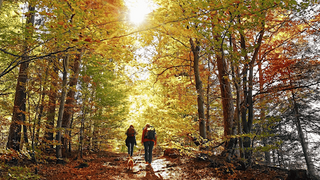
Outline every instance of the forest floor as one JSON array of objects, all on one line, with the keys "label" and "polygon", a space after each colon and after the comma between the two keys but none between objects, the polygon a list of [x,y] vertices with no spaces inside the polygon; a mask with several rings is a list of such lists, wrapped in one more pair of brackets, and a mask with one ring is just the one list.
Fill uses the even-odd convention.
[{"label": "forest floor", "polygon": [[286,175],[282,172],[272,171],[261,168],[249,168],[244,171],[242,170],[237,170],[229,165],[221,167],[212,167],[212,163],[198,158],[192,158],[185,156],[174,156],[170,157],[159,155],[154,157],[151,166],[146,165],[144,161],[144,154],[139,152],[135,152],[133,159],[135,163],[133,169],[129,170],[127,166],[127,159],[128,155],[125,153],[117,153],[104,151],[87,155],[81,160],[70,159],[66,164],[56,164],[56,162],[38,164],[38,174],[42,180],[55,180],[70,179],[83,180],[106,179],[111,180],[115,179],[120,180],[149,179],[147,180],[168,179],[190,179],[194,180],[199,179],[203,180],[208,179],[215,180],[226,179],[253,180],[257,179],[261,180],[274,179],[286,179]]}]

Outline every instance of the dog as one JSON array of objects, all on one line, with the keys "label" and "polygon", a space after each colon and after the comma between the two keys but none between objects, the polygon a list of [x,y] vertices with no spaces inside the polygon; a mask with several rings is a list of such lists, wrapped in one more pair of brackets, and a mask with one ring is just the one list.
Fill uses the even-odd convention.
[{"label": "dog", "polygon": [[129,170],[133,170],[134,162],[131,156],[130,158],[129,156],[127,164]]}]

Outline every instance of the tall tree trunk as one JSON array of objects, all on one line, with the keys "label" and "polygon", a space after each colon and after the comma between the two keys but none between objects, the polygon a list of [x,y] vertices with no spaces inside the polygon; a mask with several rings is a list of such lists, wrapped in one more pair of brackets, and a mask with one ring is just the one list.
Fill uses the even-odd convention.
[{"label": "tall tree trunk", "polygon": [[56,106],[57,92],[57,88],[58,70],[59,70],[55,64],[54,62],[53,65],[53,71],[51,77],[51,82],[49,94],[49,105],[47,118],[46,127],[45,137],[47,144],[50,144],[50,148],[53,149],[53,145],[54,135],[53,131],[55,119],[55,115],[56,111],[55,112]]},{"label": "tall tree trunk", "polygon": [[[243,69],[243,79],[242,77],[243,85],[243,91],[244,97],[243,102],[241,108],[243,132],[246,134],[252,133],[251,132],[253,121],[253,76],[254,72],[253,71],[254,65],[257,59],[261,44],[263,39],[264,33],[264,27],[259,33],[259,37],[257,41],[257,45],[254,50],[252,58],[250,62],[247,54],[244,55],[244,59],[250,64],[245,64],[244,68]],[[251,139],[249,136],[245,136],[244,139],[243,144],[245,151],[245,158],[248,159],[251,157],[251,150],[249,150],[251,145]],[[241,48],[243,52],[246,52],[246,45],[245,38],[243,34],[240,35]],[[248,75],[248,70],[249,72],[249,77],[247,77]]]},{"label": "tall tree trunk", "polygon": [[[65,99],[66,99],[67,83],[68,66],[69,60],[69,54],[67,54],[65,58],[63,60],[63,74],[62,87],[62,91],[60,99],[60,105],[58,115],[57,126],[56,126],[58,131],[57,132],[57,138],[56,138],[58,145],[56,145],[56,157],[58,160],[62,157],[61,142],[61,137],[62,129],[61,131],[62,123],[62,119],[64,111]],[[69,53],[68,51],[67,53]]]},{"label": "tall tree trunk", "polygon": [[[91,118],[90,119],[90,128],[89,126],[90,132],[89,131],[90,139],[90,149],[96,150],[95,149],[94,144],[93,140],[94,142],[94,128],[95,124],[94,123],[95,121]],[[93,108],[93,103],[92,103],[95,92],[94,89],[91,89],[91,96],[90,94],[89,99],[90,99],[88,103],[89,112],[90,112],[88,116],[89,117],[92,117],[92,113],[94,110],[93,111],[94,106]]]},{"label": "tall tree trunk", "polygon": [[[294,108],[294,112],[296,125],[298,132],[300,143],[302,147],[303,152],[307,167],[308,171],[312,176],[316,176],[316,171],[313,163],[308,152],[308,148],[307,144],[305,140],[304,134],[302,130],[301,124],[299,116],[299,110],[296,101],[295,94],[293,90],[293,89],[291,90],[293,103]],[[290,73],[289,71],[290,86],[293,87],[290,75]]]},{"label": "tall tree trunk", "polygon": [[[85,91],[84,96],[85,97],[81,100],[83,101],[82,104],[82,109],[81,107],[82,114],[80,128],[80,140],[79,147],[80,157],[83,158],[83,145],[84,141],[83,143],[84,137],[84,125],[86,118],[86,113],[87,115],[86,109],[87,94]],[[87,86],[86,88],[88,88]]]},{"label": "tall tree trunk", "polygon": [[82,110],[83,112],[81,120],[80,129],[80,140],[79,147],[80,157],[83,158],[83,152],[84,136],[84,124],[86,116],[85,113],[86,115],[85,105],[84,105]]},{"label": "tall tree trunk", "polygon": [[[219,75],[218,75],[220,83],[220,87],[222,103],[224,120],[224,135],[226,138],[230,138],[230,136],[235,135],[235,129],[233,124],[234,120],[234,109],[232,93],[231,86],[228,75],[227,70],[228,69],[227,65],[225,61],[221,56],[217,55],[217,64]],[[228,150],[233,150],[235,141],[234,142],[233,138],[228,142],[227,146]]]},{"label": "tall tree trunk", "polygon": [[191,49],[193,53],[193,57],[194,63],[193,67],[195,76],[196,87],[197,93],[198,113],[199,117],[199,126],[200,136],[204,139],[206,139],[207,138],[206,133],[206,125],[204,111],[204,98],[202,85],[201,76],[200,78],[199,61],[200,57],[199,56],[199,52],[200,48],[196,39],[196,42],[194,42],[191,37],[189,41],[190,41]]},{"label": "tall tree trunk", "polygon": [[[71,138],[68,142],[68,147],[69,145],[68,150],[68,152],[71,153],[72,149],[72,145],[71,147],[72,143],[72,142]],[[72,114],[70,126],[70,129],[74,128],[73,127],[74,118],[74,114]],[[71,137],[72,135],[72,131],[71,130],[67,131],[69,132],[68,136]]]},{"label": "tall tree trunk", "polygon": [[9,135],[7,144],[7,148],[11,148],[15,150],[20,150],[21,146],[20,142],[21,140],[21,124],[23,124],[25,120],[25,116],[24,112],[26,111],[26,85],[28,77],[28,68],[29,64],[27,54],[29,54],[29,49],[28,41],[31,40],[33,31],[34,21],[34,12],[35,8],[31,6],[29,6],[29,12],[30,12],[29,16],[27,16],[26,24],[25,41],[23,56],[24,56],[21,61],[23,62],[20,66],[18,79],[17,80],[16,90],[14,104],[12,120],[9,131]]},{"label": "tall tree trunk", "polygon": [[[262,105],[264,102],[264,98],[262,94],[260,97],[261,110],[260,108],[260,112],[261,111],[260,115],[260,119],[262,122],[262,129],[261,131],[264,135],[264,132],[268,133],[267,128],[265,128],[267,124],[266,120],[265,119],[265,110],[264,105]],[[261,59],[258,65],[259,73],[259,78],[260,92],[264,91],[263,90],[264,82],[262,68],[262,62]],[[268,150],[264,152],[265,156],[265,160],[268,165],[271,163],[270,152],[269,150]],[[267,141],[267,137],[262,137],[262,141],[264,146],[266,147],[268,143]]]},{"label": "tall tree trunk", "polygon": [[[236,106],[234,118],[235,121],[237,126],[237,132],[239,136],[240,134],[239,141],[239,154],[242,159],[243,157],[243,145],[242,136],[241,138],[242,132],[240,119],[241,113],[241,98],[240,81],[240,76],[239,67],[236,66],[235,63],[231,63],[232,77],[234,85],[236,92]],[[235,39],[234,39],[231,34],[229,39],[230,47],[232,47],[234,52],[236,52],[238,51],[236,45]],[[231,62],[236,62],[237,60],[238,59],[234,59],[233,55],[231,53]]]},{"label": "tall tree trunk", "polygon": [[209,73],[207,81],[207,92],[206,97],[207,95],[206,110],[207,110],[206,113],[206,121],[207,139],[210,140],[211,140],[211,136],[210,119],[210,81],[211,83],[210,78],[211,74],[210,63],[209,56],[208,58],[208,67]]},{"label": "tall tree trunk", "polygon": [[214,48],[215,50],[215,55],[217,60],[218,76],[220,84],[221,97],[223,112],[224,132],[224,136],[229,140],[226,144],[226,149],[224,153],[228,159],[230,159],[234,152],[237,140],[235,138],[231,138],[230,136],[235,135],[234,120],[234,109],[233,98],[230,80],[229,79],[228,66],[225,60],[223,46],[222,47],[223,42],[220,41],[220,36],[216,35],[214,35],[216,42],[220,42],[222,44],[216,44]]},{"label": "tall tree trunk", "polygon": [[72,72],[73,70],[73,76],[74,77],[70,78],[69,86],[70,86],[67,96],[64,111],[62,121],[62,126],[64,129],[65,138],[64,139],[63,144],[65,148],[65,150],[67,150],[68,140],[69,135],[68,128],[70,128],[71,117],[74,112],[73,110],[75,101],[75,91],[78,79],[80,68],[81,59],[83,51],[82,48],[79,53],[75,55],[75,57]]},{"label": "tall tree trunk", "polygon": [[35,139],[35,145],[37,146],[39,142],[40,131],[42,116],[43,118],[43,113],[45,105],[44,106],[45,101],[46,91],[46,83],[47,83],[49,67],[50,66],[49,63],[46,69],[45,74],[45,75],[44,79],[40,78],[40,89],[42,84],[42,88],[40,98],[41,100],[39,104],[40,108],[39,106],[38,120],[37,118],[38,124],[38,126]]}]

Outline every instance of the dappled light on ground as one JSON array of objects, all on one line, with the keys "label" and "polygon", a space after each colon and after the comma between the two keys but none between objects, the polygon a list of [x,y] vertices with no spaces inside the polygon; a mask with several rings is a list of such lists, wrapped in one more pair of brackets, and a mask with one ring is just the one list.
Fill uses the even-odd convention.
[{"label": "dappled light on ground", "polygon": [[172,157],[164,156],[155,156],[151,165],[147,165],[144,161],[144,155],[139,153],[134,154],[133,158],[134,162],[134,168],[129,170],[127,163],[127,153],[101,152],[95,153],[89,154],[81,160],[73,158],[70,158],[67,163],[63,165],[57,164],[54,162],[40,163],[37,168],[40,176],[42,180],[71,179],[85,179],[89,180],[100,179],[116,180],[136,179],[155,180],[166,179],[170,180],[177,179],[207,180],[234,179],[248,180],[265,179],[286,179],[286,173],[279,171],[270,169],[260,166],[253,167],[246,170],[239,170],[231,163],[226,162],[220,157],[215,157],[215,159],[207,160],[199,158],[193,158],[185,156]]}]

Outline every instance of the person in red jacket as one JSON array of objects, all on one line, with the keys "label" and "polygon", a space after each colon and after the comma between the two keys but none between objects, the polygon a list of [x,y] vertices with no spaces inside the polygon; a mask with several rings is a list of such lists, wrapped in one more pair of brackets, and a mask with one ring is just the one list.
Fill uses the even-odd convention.
[{"label": "person in red jacket", "polygon": [[145,158],[146,164],[151,165],[152,159],[152,151],[154,146],[156,146],[157,142],[157,137],[156,135],[154,139],[147,139],[146,136],[148,130],[147,130],[150,126],[150,124],[145,124],[147,125],[143,128],[142,137],[141,143],[144,145],[145,153]]}]

